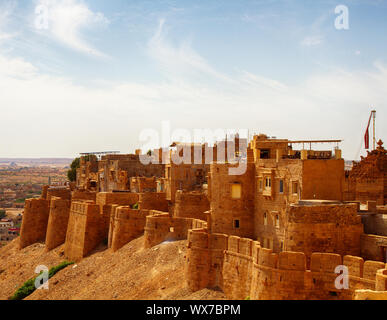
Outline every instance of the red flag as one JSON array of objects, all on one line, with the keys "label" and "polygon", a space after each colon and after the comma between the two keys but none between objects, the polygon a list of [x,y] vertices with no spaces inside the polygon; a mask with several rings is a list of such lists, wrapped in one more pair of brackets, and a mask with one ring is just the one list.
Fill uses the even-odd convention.
[{"label": "red flag", "polygon": [[368,124],[364,138],[365,142],[365,149],[369,149],[369,128],[372,116],[372,111],[371,113]]}]

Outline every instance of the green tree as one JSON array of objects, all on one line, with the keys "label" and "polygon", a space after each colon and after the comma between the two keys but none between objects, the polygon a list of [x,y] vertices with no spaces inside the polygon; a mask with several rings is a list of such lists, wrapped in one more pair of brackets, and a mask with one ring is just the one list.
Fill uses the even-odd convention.
[{"label": "green tree", "polygon": [[72,169],[68,170],[67,174],[69,181],[73,182],[76,181],[76,171],[80,166],[80,158],[75,158],[71,164],[70,168]]},{"label": "green tree", "polygon": [[4,210],[0,210],[0,219],[2,219],[6,217],[6,211]]}]

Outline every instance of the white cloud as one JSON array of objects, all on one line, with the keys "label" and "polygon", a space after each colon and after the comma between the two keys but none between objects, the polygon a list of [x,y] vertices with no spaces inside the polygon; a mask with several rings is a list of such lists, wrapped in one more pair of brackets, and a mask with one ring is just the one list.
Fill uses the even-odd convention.
[{"label": "white cloud", "polygon": [[66,45],[75,50],[88,54],[100,57],[106,57],[103,53],[93,47],[82,35],[82,30],[99,25],[105,26],[109,23],[108,19],[101,13],[91,11],[87,5],[80,0],[39,0],[36,6],[42,6],[47,9],[48,17],[48,29],[43,29],[42,32],[48,32],[58,41]]},{"label": "white cloud", "polygon": [[[233,82],[221,81],[214,85],[183,80],[141,84],[134,82],[110,83],[101,88],[77,86],[69,79],[42,74],[32,64],[22,59],[0,56],[0,102],[3,124],[0,128],[0,156],[72,156],[76,152],[95,150],[116,149],[128,152],[140,146],[139,133],[146,127],[160,128],[161,120],[171,120],[173,126],[183,128],[248,128],[279,137],[294,139],[309,138],[344,138],[343,148],[344,156],[351,159],[355,156],[371,106],[378,110],[378,123],[385,123],[387,115],[383,109],[387,88],[387,67],[379,62],[372,71],[351,73],[341,70],[326,74],[318,74],[311,77],[304,83],[292,86],[248,72],[240,72]],[[379,125],[378,136],[387,137],[387,130]]]},{"label": "white cloud", "polygon": [[30,79],[36,75],[37,69],[31,64],[19,58],[7,58],[0,55],[0,79],[5,79],[5,80],[9,77],[13,78],[15,77],[21,79]]},{"label": "white cloud", "polygon": [[303,39],[300,44],[303,46],[308,47],[316,46],[322,44],[323,40],[323,37],[321,36],[308,36]]},{"label": "white cloud", "polygon": [[[347,159],[354,159],[363,131],[370,107],[377,108],[379,124],[387,122],[385,99],[387,95],[387,66],[380,62],[376,63],[371,70],[353,72],[337,69],[329,73],[312,75],[305,82],[293,85],[242,70],[232,77],[218,71],[188,45],[172,46],[166,35],[162,20],[157,31],[149,43],[150,54],[171,76],[168,81],[141,83],[134,82],[104,83],[103,87],[77,86],[69,79],[43,74],[32,64],[22,59],[0,55],[0,102],[3,124],[0,128],[0,156],[73,156],[75,152],[115,149],[125,152],[132,151],[142,145],[138,138],[141,130],[147,127],[160,128],[161,120],[171,120],[174,127],[185,128],[248,128],[279,137],[297,139],[344,138],[343,153]],[[387,127],[378,126],[378,137],[387,137]],[[192,74],[198,74],[202,79],[211,81],[192,81]]]},{"label": "white cloud", "polygon": [[16,5],[16,2],[12,1],[0,5],[0,45],[4,40],[8,40],[14,37],[16,34],[15,32],[11,32],[7,31],[7,24],[9,23],[10,17],[15,9]]},{"label": "white cloud", "polygon": [[192,75],[199,76],[203,74],[225,81],[232,82],[230,78],[218,72],[213,68],[209,64],[206,60],[194,51],[189,41],[183,41],[180,45],[175,46],[168,41],[167,37],[167,32],[165,29],[165,20],[161,19],[158,27],[155,33],[148,43],[148,54],[157,61],[165,72],[170,77],[178,77]]}]

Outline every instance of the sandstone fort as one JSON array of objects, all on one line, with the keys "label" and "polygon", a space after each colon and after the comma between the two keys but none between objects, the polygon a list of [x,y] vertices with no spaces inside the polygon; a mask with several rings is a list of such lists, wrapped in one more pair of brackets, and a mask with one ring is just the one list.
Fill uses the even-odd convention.
[{"label": "sandstone fort", "polygon": [[[249,141],[236,136],[209,147],[207,143],[189,145],[176,142],[171,147],[152,150],[153,161],[164,158],[167,162],[155,161],[145,164],[140,160],[144,155],[140,149],[133,154],[83,154],[76,175],[76,182],[60,186],[45,186],[39,199],[30,199],[26,201],[18,246],[20,251],[37,243],[44,243],[47,253],[62,245],[64,257],[70,261],[78,262],[87,257],[103,242],[114,255],[132,241],[142,237],[141,244],[144,248],[152,248],[160,244],[184,240],[187,250],[184,259],[184,286],[193,292],[207,288],[221,290],[227,299],[322,299],[326,300],[387,299],[387,156],[382,140],[360,161],[347,168],[338,145],[339,140],[306,140],[296,141],[272,138],[260,133]],[[191,150],[192,163],[177,163],[169,160],[176,156],[182,156],[188,145]],[[213,155],[212,163],[193,161],[198,151],[203,155],[209,152]],[[245,164],[244,174],[230,176],[229,169],[240,165]],[[334,151],[324,147],[335,143]],[[315,148],[322,145],[323,151]]]}]

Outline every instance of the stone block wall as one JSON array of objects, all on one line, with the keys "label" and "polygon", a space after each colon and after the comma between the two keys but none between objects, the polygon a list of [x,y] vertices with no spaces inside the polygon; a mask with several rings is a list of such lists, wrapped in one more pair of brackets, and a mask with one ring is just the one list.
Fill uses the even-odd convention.
[{"label": "stone block wall", "polygon": [[20,240],[19,245],[20,249],[22,249],[40,241],[44,241],[46,237],[46,233],[49,216],[49,202],[44,199],[27,199],[25,205],[22,223],[20,235]]},{"label": "stone block wall", "polygon": [[[313,253],[311,259],[311,267],[307,270],[306,263],[306,257],[303,253],[297,252],[281,252],[278,256],[278,265],[276,266],[262,263],[261,257],[273,255],[269,250],[260,248],[257,262],[254,261],[253,276],[253,283],[251,293],[251,299],[265,299],[291,300],[296,299],[311,300],[351,300],[356,289],[375,289],[376,269],[385,268],[385,264],[380,264],[373,261],[368,261],[364,262],[362,258],[350,256],[341,256],[336,254],[322,253]],[[336,266],[344,265],[348,267],[349,273],[349,289],[341,289],[336,287],[335,282],[340,273],[335,273]]]},{"label": "stone block wall", "polygon": [[66,200],[71,200],[71,191],[69,188],[57,187],[52,187],[47,189],[47,200],[50,201],[52,197],[60,198]]},{"label": "stone block wall", "polygon": [[49,216],[47,228],[46,239],[45,243],[46,245],[46,250],[51,250],[57,247],[65,242],[70,210],[71,201],[62,199],[55,197],[51,197]]},{"label": "stone block wall", "polygon": [[302,199],[313,199],[336,200],[343,200],[344,165],[344,160],[331,159],[327,160],[303,160],[302,185]]},{"label": "stone block wall", "polygon": [[253,261],[252,250],[256,243],[252,240],[233,236],[228,237],[228,246],[231,250],[226,254],[224,256],[224,262],[222,271],[223,277],[223,290],[229,299],[243,299],[250,296],[253,271],[252,273]]},{"label": "stone block wall", "polygon": [[197,192],[189,192],[177,191],[176,194],[175,201],[174,216],[176,217],[193,218],[202,220],[207,221],[207,216],[206,212],[210,209],[210,205],[206,194]]},{"label": "stone block wall", "polygon": [[[246,163],[247,168],[245,173],[241,175],[230,175],[228,170],[235,169],[239,166],[232,164],[212,163],[208,182],[209,188],[208,192],[210,201],[210,217],[209,226],[211,233],[224,233],[244,237],[252,238],[254,231],[254,203],[255,185],[254,181],[255,173],[255,169],[254,164]],[[232,191],[234,187],[241,189],[239,195],[233,195]]]},{"label": "stone block wall", "polygon": [[194,219],[186,218],[174,218],[170,217],[169,213],[154,211],[156,210],[152,210],[151,215],[146,217],[145,234],[145,245],[144,243],[145,248],[149,248],[154,246],[165,241],[171,241],[182,240],[187,239],[188,231],[190,229],[194,226],[202,225],[200,226],[206,226],[206,222]]},{"label": "stone block wall", "polygon": [[139,200],[139,194],[135,193],[123,192],[101,192],[96,194],[96,204],[101,206],[111,204],[119,205],[123,206],[132,205],[136,204]]},{"label": "stone block wall", "polygon": [[[278,254],[260,246],[259,242],[248,239],[232,236],[222,235],[223,241],[221,246],[224,257],[220,274],[213,267],[215,263],[211,258],[212,252],[210,239],[214,234],[208,234],[205,229],[189,230],[186,269],[187,285],[194,291],[213,285],[212,279],[217,278],[223,280],[218,282],[229,299],[243,299],[247,298],[263,300],[273,300],[295,299],[308,300],[312,299],[333,300],[352,299],[356,290],[362,289],[375,290],[378,270],[386,269],[386,263],[374,261],[364,261],[361,257],[347,255],[343,257],[337,254],[327,253],[312,253],[309,268],[307,264],[307,256],[302,252],[293,252],[285,251]],[[336,287],[335,282],[340,273],[335,273],[337,267],[342,265],[347,266],[349,274],[349,289],[341,289]],[[379,286],[383,288],[383,280]]]},{"label": "stone block wall", "polygon": [[209,235],[206,229],[199,229],[195,229],[189,230],[188,237],[188,249],[186,257],[185,268],[185,278],[187,286],[193,291],[197,291],[209,287],[210,279],[212,275],[210,273],[211,260],[209,246]]},{"label": "stone block wall", "polygon": [[307,265],[310,266],[310,260],[312,252],[324,252],[328,253],[333,252],[343,255],[349,255],[360,256],[361,250],[361,236],[363,233],[363,225],[361,221],[361,217],[357,215],[357,204],[335,205],[324,204],[322,205],[292,205],[288,207],[287,213],[287,224],[285,236],[284,251],[304,252],[307,257]]},{"label": "stone block wall", "polygon": [[134,177],[130,178],[130,188],[131,192],[136,193],[152,192],[156,192],[157,187],[156,178],[157,177],[146,178],[148,177]]},{"label": "stone block wall", "polygon": [[114,213],[112,217],[113,222],[109,231],[109,238],[111,238],[109,245],[113,251],[117,251],[126,244],[138,237],[140,237],[144,232],[145,225],[146,221],[146,217],[150,214],[149,210],[134,210],[127,206],[120,206],[115,208]]},{"label": "stone block wall", "polygon": [[168,202],[166,199],[166,193],[158,193],[154,192],[150,193],[143,193],[139,194],[139,209],[150,210],[156,210],[165,212],[168,211]]},{"label": "stone block wall", "polygon": [[363,214],[362,217],[362,221],[364,225],[364,230],[366,234],[371,234],[383,236],[387,236],[387,212],[385,209],[384,213],[381,209],[377,214]]},{"label": "stone block wall", "polygon": [[[386,269],[380,269],[377,271],[376,278],[376,291],[383,291],[387,293],[387,271]],[[387,265],[385,266],[387,267]]]},{"label": "stone block wall", "polygon": [[96,192],[92,192],[81,190],[76,190],[72,192],[72,200],[76,200],[91,201],[95,202],[96,200]]},{"label": "stone block wall", "polygon": [[100,206],[92,203],[93,202],[81,202],[73,201],[71,205],[68,227],[66,235],[65,248],[65,256],[70,260],[75,261],[79,261],[99,245],[104,240],[104,230],[103,219],[101,219]]},{"label": "stone block wall", "polygon": [[356,290],[355,294],[354,295],[354,299],[352,300],[387,300],[387,291],[382,291],[364,290]]},{"label": "stone block wall", "polygon": [[381,244],[382,245],[386,248],[387,246],[387,237],[368,234],[363,234],[361,237],[361,256],[365,257],[366,259],[385,262],[387,261],[387,254],[386,249],[382,250]]}]

